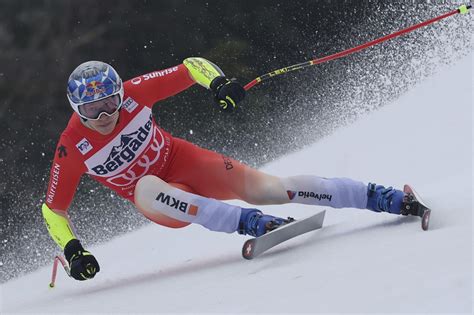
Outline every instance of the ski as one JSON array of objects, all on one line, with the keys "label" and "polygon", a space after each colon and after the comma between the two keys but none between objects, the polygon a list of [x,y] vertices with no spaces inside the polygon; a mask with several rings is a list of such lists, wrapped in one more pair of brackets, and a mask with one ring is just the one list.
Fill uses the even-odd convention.
[{"label": "ski", "polygon": [[418,208],[417,210],[418,214],[421,218],[421,226],[424,231],[428,230],[429,226],[431,211],[431,209],[424,203],[419,195],[410,185],[406,184],[403,190],[405,194],[410,194],[413,196],[414,200],[415,201]]},{"label": "ski", "polygon": [[297,220],[279,227],[278,228],[263,235],[246,241],[243,246],[242,253],[243,258],[250,260],[279,244],[295,237],[317,229],[322,228],[325,214],[325,210],[321,212],[301,220]]}]

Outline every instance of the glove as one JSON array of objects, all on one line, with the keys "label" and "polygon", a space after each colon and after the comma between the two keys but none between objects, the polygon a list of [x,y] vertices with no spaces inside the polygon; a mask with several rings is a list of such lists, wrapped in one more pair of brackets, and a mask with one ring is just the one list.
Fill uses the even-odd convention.
[{"label": "glove", "polygon": [[222,110],[227,111],[231,111],[236,108],[236,104],[244,99],[246,92],[242,86],[237,81],[230,80],[223,76],[219,76],[211,81],[210,87],[211,91],[215,94],[215,102]]},{"label": "glove", "polygon": [[64,254],[69,264],[70,270],[70,274],[74,279],[82,281],[85,280],[92,279],[100,269],[98,262],[92,254],[84,249],[81,244],[79,240],[73,239],[67,243],[64,249]]}]

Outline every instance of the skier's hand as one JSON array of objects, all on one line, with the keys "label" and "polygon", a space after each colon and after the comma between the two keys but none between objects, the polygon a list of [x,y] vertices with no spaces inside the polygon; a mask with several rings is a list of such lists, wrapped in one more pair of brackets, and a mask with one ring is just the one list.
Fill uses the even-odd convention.
[{"label": "skier's hand", "polygon": [[67,243],[64,249],[64,254],[69,264],[70,270],[70,274],[74,279],[83,281],[84,280],[92,279],[100,269],[98,262],[92,254],[84,249],[78,239],[73,239]]},{"label": "skier's hand", "polygon": [[240,84],[234,80],[230,80],[223,76],[214,78],[210,85],[210,89],[214,92],[216,104],[223,110],[227,111],[231,111],[235,109],[237,104],[244,99],[246,92],[241,84]]}]

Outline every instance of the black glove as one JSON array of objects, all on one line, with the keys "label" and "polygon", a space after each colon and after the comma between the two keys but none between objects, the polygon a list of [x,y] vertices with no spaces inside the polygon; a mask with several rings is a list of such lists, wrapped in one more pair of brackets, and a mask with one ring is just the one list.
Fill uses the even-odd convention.
[{"label": "black glove", "polygon": [[242,86],[237,81],[230,80],[223,76],[214,78],[210,85],[210,89],[214,92],[215,96],[215,101],[218,106],[223,110],[227,111],[231,111],[236,108],[236,104],[244,99],[246,92]]},{"label": "black glove", "polygon": [[67,243],[64,249],[64,253],[65,257],[69,264],[70,270],[70,275],[75,279],[81,281],[94,278],[95,274],[101,270],[98,263],[94,256],[83,248],[79,240],[73,239]]}]

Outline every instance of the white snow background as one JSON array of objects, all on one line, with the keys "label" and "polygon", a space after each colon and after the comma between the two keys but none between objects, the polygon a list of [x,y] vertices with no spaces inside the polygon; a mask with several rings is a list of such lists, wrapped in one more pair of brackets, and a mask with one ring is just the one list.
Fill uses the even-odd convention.
[{"label": "white snow background", "polygon": [[[472,90],[472,53],[453,65],[449,65],[395,101],[299,152],[284,157],[262,168],[266,172],[282,176],[301,174],[314,174],[327,177],[348,177],[366,182],[371,181],[400,188],[406,183],[411,183],[433,209],[430,231],[421,231],[419,219],[352,209],[327,209],[324,228],[299,237],[281,245],[250,262],[241,258],[241,246],[246,238],[238,235],[210,232],[199,226],[175,230],[153,224],[89,249],[99,260],[101,271],[92,281],[79,282],[69,279],[59,268],[56,288],[49,289],[51,266],[0,285],[0,313],[187,313],[320,313],[324,312],[389,313],[471,313],[473,296],[472,283],[472,137],[473,133]],[[266,213],[301,218],[324,209],[301,205],[261,206]]]}]

